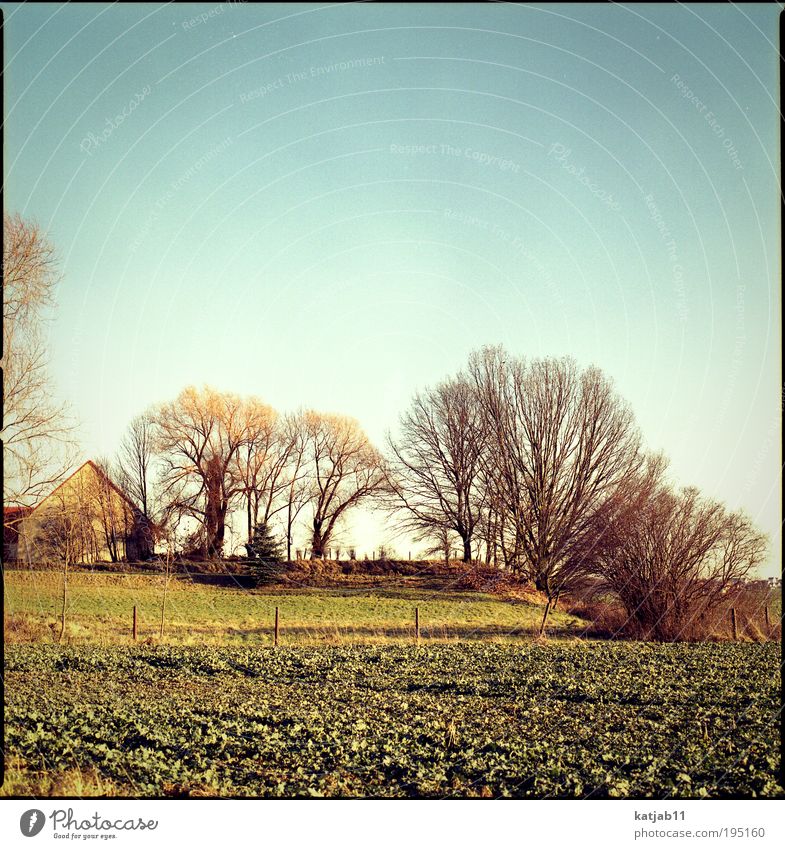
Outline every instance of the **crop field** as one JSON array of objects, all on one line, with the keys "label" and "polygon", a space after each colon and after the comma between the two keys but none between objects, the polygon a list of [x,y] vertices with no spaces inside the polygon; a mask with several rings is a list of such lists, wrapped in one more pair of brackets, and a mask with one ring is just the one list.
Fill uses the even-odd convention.
[{"label": "crop field", "polygon": [[6,795],[60,795],[418,797],[783,797],[779,776],[779,701],[781,648],[775,643],[662,645],[578,641],[542,644],[431,644],[423,646],[237,647],[131,646],[62,648],[51,645],[6,646]]},{"label": "crop field", "polygon": [[[427,641],[523,640],[538,633],[543,607],[522,601],[506,601],[487,594],[411,587],[348,589],[258,589],[222,588],[173,577],[167,593],[165,639],[170,644],[271,645],[275,606],[279,606],[281,643],[293,645],[412,642],[414,631],[414,609],[419,606],[422,638]],[[133,605],[138,606],[139,640],[156,640],[159,634],[163,580],[162,576],[73,573],[69,578],[67,643],[74,644],[130,644]],[[62,577],[56,572],[6,572],[4,577],[6,642],[52,642],[59,635]],[[585,631],[587,622],[559,611],[549,617],[550,637],[572,637]]]}]

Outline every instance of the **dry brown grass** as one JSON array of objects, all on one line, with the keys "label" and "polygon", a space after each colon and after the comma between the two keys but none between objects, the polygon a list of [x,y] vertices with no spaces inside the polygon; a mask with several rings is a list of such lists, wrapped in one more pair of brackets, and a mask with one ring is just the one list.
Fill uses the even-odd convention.
[{"label": "dry brown grass", "polygon": [[0,797],[22,796],[27,797],[80,797],[84,798],[101,797],[134,796],[135,792],[134,788],[126,785],[121,785],[100,775],[94,768],[85,769],[71,768],[49,772],[30,770],[18,761],[13,760],[6,764],[4,779],[0,792]]},{"label": "dry brown grass", "polygon": [[564,602],[563,609],[569,614],[584,619],[590,623],[583,636],[599,638],[617,638],[625,634],[628,625],[626,613],[622,607],[610,600],[584,599],[569,599]]},{"label": "dry brown grass", "polygon": [[[780,606],[779,601],[772,592],[748,586],[728,596],[723,603],[712,610],[695,615],[692,620],[685,622],[679,634],[679,639],[686,641],[700,641],[721,642],[733,640],[731,608],[736,610],[737,640],[756,642],[777,641],[781,640],[781,624],[778,618]],[[589,593],[584,596],[576,596],[565,601],[564,610],[570,614],[592,622],[586,632],[587,636],[609,638],[648,639],[647,635],[638,624],[631,620],[622,606],[609,597],[598,598]],[[769,611],[769,625],[766,624],[766,607]]]},{"label": "dry brown grass", "polygon": [[4,619],[4,635],[6,643],[51,642],[57,636],[55,619],[47,620],[27,614],[5,614]]}]

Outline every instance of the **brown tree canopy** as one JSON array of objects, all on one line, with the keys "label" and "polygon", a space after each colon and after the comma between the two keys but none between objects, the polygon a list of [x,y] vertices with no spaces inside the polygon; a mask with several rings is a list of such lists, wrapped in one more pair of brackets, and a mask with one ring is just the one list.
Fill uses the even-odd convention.
[{"label": "brown tree canopy", "polygon": [[416,395],[409,408],[401,417],[398,439],[389,438],[391,504],[402,516],[401,526],[420,539],[443,540],[447,531],[454,531],[462,541],[464,562],[472,561],[472,540],[482,509],[482,497],[478,485],[481,455],[484,449],[484,432],[481,414],[473,386],[463,374]]},{"label": "brown tree canopy", "polygon": [[137,415],[130,423],[121,443],[117,461],[117,475],[119,483],[147,520],[152,521],[155,513],[154,505],[155,501],[153,489],[152,470],[154,459],[154,424],[151,412]]},{"label": "brown tree canopy", "polygon": [[270,408],[255,399],[243,399],[230,393],[222,393],[208,387],[199,390],[189,386],[172,402],[159,405],[153,412],[156,448],[162,467],[161,483],[163,496],[171,508],[198,520],[200,529],[198,536],[202,553],[209,557],[221,557],[226,531],[227,514],[240,495],[247,492],[247,484],[240,472],[242,467],[238,460],[241,451],[260,439],[260,435],[269,427]]},{"label": "brown tree canopy", "polygon": [[385,485],[386,479],[382,458],[354,419],[344,416],[307,411],[304,415],[307,457],[310,477],[310,502],[312,509],[312,549],[314,557],[322,557],[336,530],[337,524],[351,508],[381,491]]},{"label": "brown tree canopy", "polygon": [[643,464],[640,436],[628,405],[615,393],[611,382],[595,366],[582,370],[569,358],[536,360],[528,363],[496,347],[472,354],[469,370],[475,385],[487,435],[487,449],[483,455],[484,475],[493,507],[503,518],[509,537],[505,542],[511,563],[551,599],[560,592],[560,575],[597,515],[620,488]]},{"label": "brown tree canopy", "polygon": [[764,559],[767,549],[767,539],[742,512],[730,512],[720,503],[702,495],[693,487],[674,490],[660,478],[634,510],[621,511],[610,525],[611,530],[592,562],[591,569],[606,589],[616,595],[628,614],[628,632],[635,636],[663,640],[683,639],[701,633],[701,623],[723,600],[726,595],[740,585]]},{"label": "brown tree canopy", "polygon": [[247,541],[252,542],[253,530],[259,522],[267,523],[270,518],[279,508],[274,506],[283,487],[283,469],[287,460],[283,451],[285,447],[278,421],[278,414],[271,408],[254,398],[246,403],[245,415],[249,420],[250,427],[247,440],[239,447],[235,458],[236,474],[241,482],[246,511]]},{"label": "brown tree canopy", "polygon": [[58,277],[56,256],[53,247],[35,223],[26,221],[19,216],[6,214],[4,218],[3,273],[3,406],[4,500],[6,504],[34,505],[62,479],[75,460],[74,425],[69,419],[66,405],[56,401],[48,369],[48,357],[42,330],[47,309],[52,306],[54,289]]}]

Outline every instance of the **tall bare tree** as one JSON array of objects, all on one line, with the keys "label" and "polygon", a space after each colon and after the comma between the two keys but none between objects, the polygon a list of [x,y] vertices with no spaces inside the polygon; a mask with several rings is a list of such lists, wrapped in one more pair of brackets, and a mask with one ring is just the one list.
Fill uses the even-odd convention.
[{"label": "tall bare tree", "polygon": [[288,462],[288,444],[287,435],[274,409],[252,398],[246,404],[246,415],[254,422],[249,431],[249,440],[239,448],[237,455],[237,472],[242,482],[246,508],[247,542],[252,542],[254,529],[258,523],[267,524],[272,517],[284,507],[281,497],[286,488],[284,470]]},{"label": "tall bare tree", "polygon": [[53,304],[53,295],[58,276],[56,255],[52,245],[34,222],[26,221],[19,216],[6,214],[4,218],[3,275],[3,407],[2,434],[4,458],[4,500],[6,504],[33,505],[59,482],[75,460],[74,422],[69,419],[66,405],[57,401],[48,370],[48,354],[43,333],[47,312]]},{"label": "tall bare tree", "polygon": [[401,416],[398,440],[388,436],[388,445],[391,457],[389,482],[392,495],[391,504],[402,517],[400,526],[420,539],[444,539],[444,531],[453,531],[461,538],[464,562],[471,562],[474,532],[482,514],[482,495],[479,489],[480,458],[484,448],[484,427],[474,388],[463,374],[415,395],[408,410]]},{"label": "tall bare tree", "polygon": [[381,491],[386,484],[386,476],[381,455],[372,445],[355,420],[348,417],[310,411],[304,414],[306,433],[306,448],[311,477],[312,535],[312,556],[322,558],[341,518],[353,507]]},{"label": "tall bare tree", "polygon": [[154,512],[154,491],[153,470],[154,456],[154,424],[151,411],[135,416],[130,423],[120,446],[117,460],[119,482],[129,497],[137,506],[145,517],[152,519]]},{"label": "tall bare tree", "polygon": [[287,562],[291,563],[294,527],[301,512],[310,501],[313,493],[309,478],[308,457],[308,419],[302,411],[285,415],[280,429],[283,451],[286,457],[286,464],[283,471],[283,490],[282,495],[285,505],[283,518],[286,534]]},{"label": "tall bare tree", "polygon": [[497,347],[472,354],[470,368],[488,432],[488,449],[484,456],[487,477],[491,483],[497,507],[507,519],[511,562],[547,596],[549,604],[560,592],[577,544],[582,546],[587,531],[595,525],[596,518],[627,480],[637,475],[644,462],[639,435],[630,409],[615,392],[610,381],[594,366],[581,371],[570,358],[537,360],[529,364]]},{"label": "tall bare tree", "polygon": [[254,441],[268,424],[266,408],[253,399],[246,401],[230,393],[222,393],[206,387],[201,391],[189,386],[172,402],[159,405],[153,413],[156,449],[162,468],[162,494],[170,507],[194,518],[199,522],[202,553],[209,557],[221,557],[226,533],[227,515],[232,505],[247,489],[240,474],[237,460],[240,451]]},{"label": "tall bare tree", "polygon": [[140,513],[137,517],[140,533],[140,556],[149,556],[153,553],[155,542],[164,518],[154,479],[155,447],[155,428],[152,411],[148,411],[137,416],[130,422],[117,454],[115,475],[120,486]]}]

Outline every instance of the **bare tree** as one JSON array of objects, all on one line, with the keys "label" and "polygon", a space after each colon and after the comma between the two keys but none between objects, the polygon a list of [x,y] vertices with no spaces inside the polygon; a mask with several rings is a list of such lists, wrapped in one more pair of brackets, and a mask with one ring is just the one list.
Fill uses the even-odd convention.
[{"label": "bare tree", "polygon": [[60,562],[62,567],[61,624],[58,642],[62,642],[65,634],[68,597],[68,581],[69,569],[76,559],[81,535],[81,517],[73,509],[72,505],[66,505],[63,501],[59,508],[50,510],[40,521],[37,527],[36,545],[39,556]]},{"label": "bare tree", "polygon": [[152,472],[154,457],[154,424],[151,411],[136,416],[129,425],[120,447],[117,462],[120,471],[119,480],[129,497],[138,507],[145,517],[152,518],[154,511],[154,498]]},{"label": "bare tree", "polygon": [[95,535],[95,519],[93,494],[80,478],[70,490],[58,489],[34,515],[34,521],[27,530],[31,537],[31,544],[39,561],[59,563],[62,568],[61,625],[58,641],[62,642],[65,634],[68,599],[68,579],[71,566],[87,559],[94,559],[97,546]]},{"label": "bare tree", "polygon": [[139,525],[140,549],[139,556],[148,557],[152,555],[163,515],[154,479],[155,445],[155,427],[151,410],[137,416],[130,422],[119,449],[115,465],[115,475],[120,486],[137,509],[139,514],[136,518]]},{"label": "bare tree", "polygon": [[453,547],[455,532],[446,526],[442,526],[435,531],[431,537],[432,545],[423,552],[423,556],[427,559],[435,555],[439,555],[444,561],[445,566],[449,566],[451,553],[453,551]]},{"label": "bare tree", "polygon": [[268,424],[266,408],[253,399],[246,401],[231,393],[221,393],[206,387],[202,391],[189,386],[172,402],[159,405],[154,412],[155,444],[162,468],[162,495],[170,506],[199,521],[202,552],[207,557],[221,557],[225,537],[227,516],[232,504],[248,490],[239,473],[238,460],[239,452],[253,442]]},{"label": "bare tree", "polygon": [[495,506],[505,517],[509,561],[546,596],[549,604],[562,591],[567,565],[574,561],[575,546],[582,546],[587,532],[596,525],[596,518],[627,480],[636,475],[644,462],[639,434],[629,407],[619,398],[608,379],[594,366],[580,371],[572,359],[545,359],[528,363],[510,356],[501,348],[489,348],[471,356],[470,367],[488,435],[488,448],[484,455],[485,474],[492,487]]},{"label": "bare tree", "polygon": [[704,497],[694,488],[684,488],[676,492],[661,482],[638,509],[621,514],[598,556],[594,558],[593,569],[605,587],[617,596],[627,612],[629,630],[636,636],[661,640],[674,640],[700,633],[701,622],[722,603],[728,593],[737,589],[764,558],[767,550],[767,539],[742,512],[730,512],[720,503]]},{"label": "bare tree", "polygon": [[283,448],[286,460],[282,478],[284,486],[282,496],[285,502],[284,520],[287,544],[287,562],[291,563],[294,526],[301,512],[310,501],[312,496],[312,489],[308,474],[308,436],[307,417],[303,412],[287,414],[282,423],[280,430]]},{"label": "bare tree", "polygon": [[169,505],[162,513],[157,529],[159,537],[165,546],[162,594],[161,599],[161,613],[159,631],[159,639],[163,640],[165,627],[167,597],[174,557],[177,550],[178,529],[182,518],[182,512],[177,505]]},{"label": "bare tree", "polygon": [[252,398],[248,403],[247,415],[254,420],[249,432],[249,441],[238,450],[237,461],[238,475],[242,481],[246,503],[247,541],[252,542],[254,528],[259,524],[268,524],[272,517],[286,508],[285,496],[290,485],[285,473],[293,446],[288,422],[279,420],[277,413],[270,407]]},{"label": "bare tree", "polygon": [[54,289],[57,279],[57,263],[53,247],[35,223],[7,213],[4,217],[3,275],[3,406],[4,500],[6,504],[33,505],[63,478],[75,459],[74,424],[68,418],[66,405],[57,403],[48,370],[48,356],[42,330],[47,310],[52,306]]},{"label": "bare tree", "polygon": [[335,531],[338,521],[352,508],[369,497],[379,493],[387,481],[381,456],[372,445],[355,420],[347,417],[310,411],[304,414],[307,458],[311,472],[312,540],[312,557],[322,558]]},{"label": "bare tree", "polygon": [[401,417],[399,439],[387,436],[391,457],[389,482],[392,495],[391,506],[402,513],[401,527],[419,539],[442,539],[446,530],[453,531],[461,538],[464,562],[471,562],[473,534],[481,516],[482,502],[479,486],[480,458],[484,448],[484,431],[481,412],[472,386],[464,375],[459,375],[415,396],[408,411]]}]

